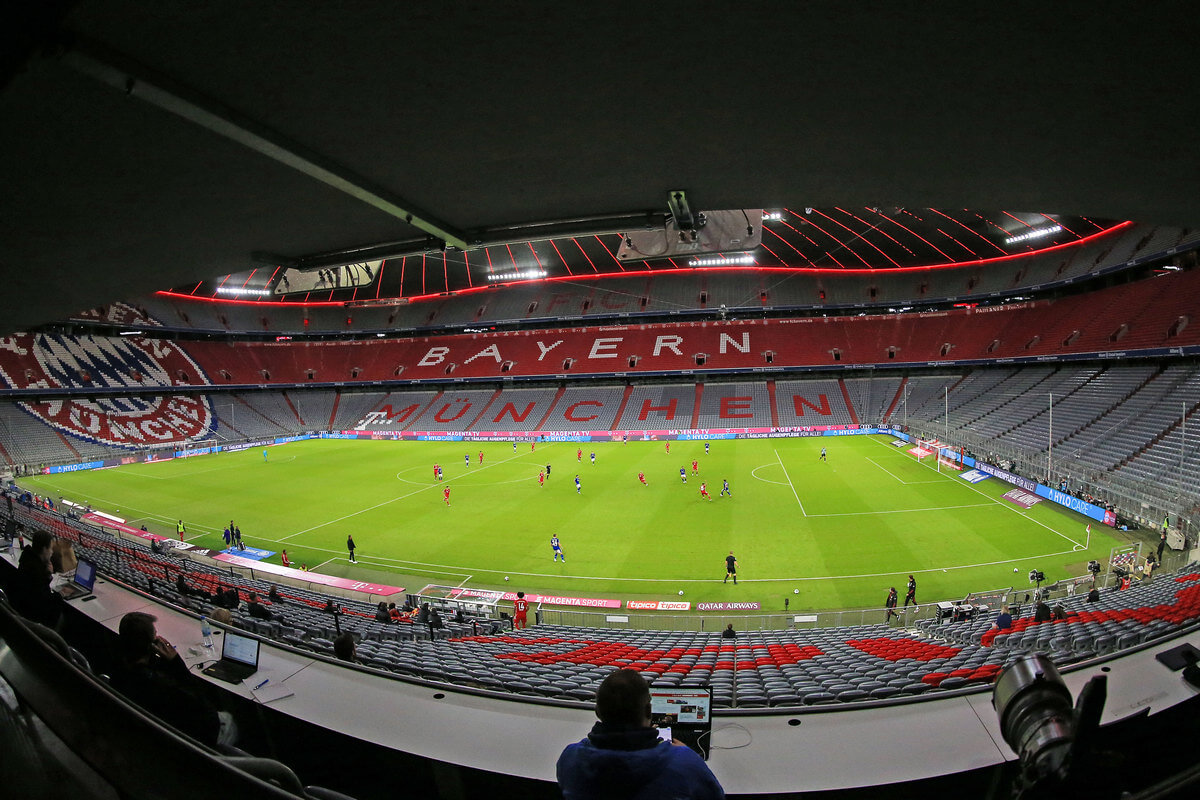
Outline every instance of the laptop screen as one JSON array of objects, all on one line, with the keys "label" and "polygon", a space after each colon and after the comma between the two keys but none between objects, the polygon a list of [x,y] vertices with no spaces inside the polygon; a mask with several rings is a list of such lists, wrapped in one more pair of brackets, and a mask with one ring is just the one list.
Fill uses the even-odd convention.
[{"label": "laptop screen", "polygon": [[256,639],[240,635],[228,630],[225,633],[222,654],[223,658],[257,668],[259,657],[259,648],[260,642]]},{"label": "laptop screen", "polygon": [[76,570],[74,576],[74,582],[80,586],[90,591],[93,589],[96,576],[96,563],[82,559],[78,561]]},{"label": "laptop screen", "polygon": [[707,688],[651,688],[651,723],[660,729],[660,738],[678,739],[707,760],[712,729],[711,712],[711,690]]}]

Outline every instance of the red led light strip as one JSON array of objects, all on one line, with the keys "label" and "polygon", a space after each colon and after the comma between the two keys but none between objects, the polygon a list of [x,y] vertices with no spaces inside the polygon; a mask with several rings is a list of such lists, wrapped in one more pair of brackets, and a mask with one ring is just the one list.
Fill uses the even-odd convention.
[{"label": "red led light strip", "polygon": [[[1135,224],[1129,220],[1081,239],[1044,248],[1033,253],[1018,253],[970,261],[894,268],[886,270],[866,268],[833,269],[814,267],[705,267],[682,268],[672,260],[668,259],[677,270],[692,272],[738,272],[745,273],[748,269],[755,272],[816,275],[872,275],[937,271],[1024,259],[1034,255],[1078,246],[1122,230]],[[172,291],[157,291],[155,295],[198,302],[255,305],[260,302],[222,298],[204,298]],[[578,281],[582,278],[572,275],[531,280],[515,281],[510,283],[550,282],[571,280]],[[344,305],[346,301],[292,302],[281,300],[276,305]],[[597,280],[628,277],[626,273],[613,272],[587,276],[581,280]],[[423,301],[441,298],[441,294],[423,294],[411,297],[410,301]],[[456,290],[458,294],[472,293],[484,290],[490,287],[474,287],[470,289]]]}]

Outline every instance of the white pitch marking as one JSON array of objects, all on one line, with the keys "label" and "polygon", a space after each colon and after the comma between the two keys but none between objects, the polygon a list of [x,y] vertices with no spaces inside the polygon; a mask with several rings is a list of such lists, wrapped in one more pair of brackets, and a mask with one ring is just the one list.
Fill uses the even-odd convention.
[{"label": "white pitch marking", "polygon": [[[648,583],[690,583],[705,584],[715,582],[715,578],[631,578],[627,577],[564,575],[553,573],[525,572],[499,569],[493,566],[482,568],[408,561],[383,557],[374,557],[374,561],[365,562],[360,559],[359,563],[373,563],[378,566],[407,571],[459,575],[466,575],[470,573],[503,574],[533,578],[565,578],[570,580]],[[850,578],[875,578],[891,576],[968,569],[1009,564],[1071,553],[1071,549],[1052,553],[971,564],[940,566],[923,569],[907,569],[891,572],[782,578],[742,579],[739,583],[750,582],[770,583],[787,582],[835,580]],[[306,548],[314,550],[333,551],[320,548]],[[386,561],[394,564],[380,563]]]},{"label": "white pitch marking", "polygon": [[[58,490],[58,493],[69,499],[74,498],[83,498],[97,501],[111,508],[116,509],[121,508],[120,504],[105,498],[76,491],[68,491],[52,484],[46,484]],[[136,512],[142,516],[136,518],[168,523],[173,526],[178,518],[170,517],[143,509],[125,505],[125,510]],[[188,526],[202,532],[219,533],[218,529],[199,524],[193,525],[189,523]]]},{"label": "white pitch marking", "polygon": [[777,465],[777,463],[768,463],[760,466],[753,469],[751,473],[753,477],[760,481],[777,485],[788,485],[787,483],[763,478],[757,474],[759,470],[768,467],[772,467]]},{"label": "white pitch marking", "polygon": [[[439,483],[432,483],[407,494],[401,495],[368,507],[356,511],[297,532],[287,535],[276,541],[285,541],[297,536],[343,521],[408,498],[432,488],[448,485],[456,479],[452,477]],[[465,473],[456,477],[462,478],[466,475],[473,474],[524,457],[521,455],[509,456],[509,458],[491,463],[484,467],[478,468],[471,473]],[[399,472],[396,479],[408,482],[399,477]]]},{"label": "white pitch marking", "polygon": [[866,460],[878,467],[901,483],[907,485],[923,484],[940,483],[940,480],[934,481],[908,481],[901,478],[890,471],[869,457],[867,457]]},{"label": "white pitch marking", "polygon": [[[1039,521],[1028,516],[1011,505],[1012,504],[1002,503],[1000,499],[991,497],[971,484],[955,481],[956,485],[961,485],[979,494],[987,499],[992,503],[1012,512],[1017,513],[1029,521],[1040,526],[1062,538],[1070,542],[1073,546],[1077,547],[1081,544],[1051,527]],[[881,446],[889,447],[882,442],[872,439]],[[935,469],[926,465],[925,465],[927,469]],[[953,476],[948,476],[947,479],[953,479]],[[1083,549],[1087,549],[1085,545]]]},{"label": "white pitch marking", "polygon": [[803,516],[807,517],[808,516],[792,482],[782,461],[778,453],[777,449],[774,450],[779,464],[783,470],[789,486],[792,490],[794,496],[801,510]]},{"label": "white pitch marking", "polygon": [[832,517],[857,516],[867,516],[888,514],[935,511],[958,509],[991,507],[991,503],[980,503],[978,504],[973,504],[953,506],[943,506],[924,508],[870,511],[847,512],[805,515],[813,518]]}]

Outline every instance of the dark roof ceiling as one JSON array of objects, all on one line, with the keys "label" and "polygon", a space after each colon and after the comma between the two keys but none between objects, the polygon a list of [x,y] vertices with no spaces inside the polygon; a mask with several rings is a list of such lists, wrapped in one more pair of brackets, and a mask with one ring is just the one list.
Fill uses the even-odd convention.
[{"label": "dark roof ceiling", "polygon": [[[789,3],[394,3],[86,0],[32,5],[41,18],[0,18],[6,48],[0,110],[0,234],[7,330],[64,316],[78,308],[247,269],[255,253],[294,257],[420,236],[396,208],[465,236],[487,227],[664,209],[667,190],[686,188],[694,208],[992,208],[1186,225],[1200,223],[1194,101],[1200,81],[1189,46],[1198,24],[1186,5],[1131,10],[1126,4],[945,6],[937,18],[922,6]],[[304,172],[236,142],[214,129],[302,156]],[[340,189],[312,177],[320,171],[341,181]]]}]

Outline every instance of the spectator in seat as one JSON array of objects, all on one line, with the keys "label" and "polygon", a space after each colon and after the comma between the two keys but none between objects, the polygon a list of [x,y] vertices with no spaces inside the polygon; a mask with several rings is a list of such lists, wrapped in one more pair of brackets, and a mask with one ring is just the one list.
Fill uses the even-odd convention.
[{"label": "spectator in seat", "polygon": [[225,625],[232,625],[232,615],[229,610],[225,608],[218,607],[213,609],[210,617],[212,621]]},{"label": "spectator in seat", "polygon": [[177,576],[176,583],[176,589],[183,597],[194,596],[206,600],[212,600],[211,596],[206,592],[199,588],[194,588],[188,585],[182,572]]},{"label": "spectator in seat", "polygon": [[444,628],[444,624],[439,612],[438,612],[436,608],[430,608],[428,616],[428,624],[431,638],[433,638],[435,629],[436,630]]},{"label": "spectator in seat", "polygon": [[236,590],[231,589],[227,589],[218,582],[213,586],[212,601],[211,601],[214,606],[236,610],[239,606],[239,602],[230,603],[230,598]]},{"label": "spectator in seat", "polygon": [[269,588],[268,596],[268,600],[273,603],[281,602],[281,597],[278,592],[277,586],[275,584],[271,584]]},{"label": "spectator in seat", "polygon": [[1035,605],[1034,618],[1034,622],[1039,624],[1050,621],[1052,618],[1052,613],[1050,607],[1044,602],[1039,600]]},{"label": "spectator in seat", "polygon": [[660,741],[652,724],[649,685],[636,670],[620,669],[607,676],[598,689],[595,710],[598,720],[586,738],[565,748],[557,763],[557,780],[565,800],[587,800],[618,797],[627,800],[657,800],[664,797],[703,800],[724,798],[724,791],[706,764],[695,752],[679,743]]},{"label": "spectator in seat", "polygon": [[233,610],[237,609],[240,603],[240,599],[236,588],[223,589],[218,585],[216,593],[213,596],[212,602],[216,606]]},{"label": "spectator in seat", "polygon": [[377,605],[377,611],[374,617],[376,621],[386,624],[390,623],[392,620],[391,616],[388,610],[386,602],[380,601]]},{"label": "spectator in seat", "polygon": [[347,663],[360,664],[356,654],[356,646],[353,634],[348,631],[342,633],[334,639],[333,645],[336,658]]},{"label": "spectator in seat", "polygon": [[1010,612],[1009,606],[1006,604],[1002,606],[1001,610],[992,626],[981,636],[981,645],[990,647],[993,641],[997,635],[1011,631],[1013,623],[1012,616]]},{"label": "spectator in seat", "polygon": [[248,594],[246,609],[250,616],[258,619],[269,620],[273,619],[273,614],[266,608],[259,603],[257,593],[252,592]]},{"label": "spectator in seat", "polygon": [[394,622],[402,621],[403,615],[397,607],[395,603],[392,602],[388,604],[387,609],[390,620]]},{"label": "spectator in seat", "polygon": [[156,617],[140,612],[130,612],[122,618],[119,627],[119,660],[111,679],[113,688],[154,716],[184,733],[210,746],[233,743],[236,737],[236,726],[228,713],[218,711],[200,694],[186,665],[173,646],[158,634],[155,627]]},{"label": "spectator in seat", "polygon": [[48,532],[38,531],[33,534],[30,544],[23,549],[19,557],[17,570],[10,576],[7,588],[10,603],[16,611],[24,617],[52,628],[56,627],[61,617],[63,603],[60,596],[50,589],[52,574],[51,558],[53,538]]},{"label": "spectator in seat", "polygon": [[1053,620],[1057,621],[1062,620],[1068,620],[1068,615],[1064,607],[1060,603],[1053,608]]},{"label": "spectator in seat", "polygon": [[416,620],[417,624],[428,624],[430,613],[430,607],[428,602],[424,602],[420,607],[417,613]]},{"label": "spectator in seat", "polygon": [[1100,601],[1100,593],[1098,588],[1094,587],[1089,591],[1086,600],[1089,603],[1094,603]]},{"label": "spectator in seat", "polygon": [[730,639],[734,639],[737,635],[732,623],[729,623],[726,629],[721,633],[722,638]]}]

